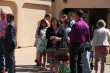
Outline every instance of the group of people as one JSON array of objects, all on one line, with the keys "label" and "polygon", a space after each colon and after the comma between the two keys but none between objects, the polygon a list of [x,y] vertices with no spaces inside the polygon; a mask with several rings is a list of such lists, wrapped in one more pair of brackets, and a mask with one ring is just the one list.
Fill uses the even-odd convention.
[{"label": "group of people", "polygon": [[[50,73],[59,73],[59,68],[61,64],[65,64],[63,61],[58,61],[55,56],[55,53],[57,49],[61,47],[62,41],[63,40],[66,38],[68,49],[69,47],[70,53],[70,58],[69,60],[65,62],[70,64],[70,68],[69,66],[70,71],[68,72],[73,73],[89,73],[91,72],[89,60],[88,55],[88,50],[84,50],[86,49],[80,47],[81,45],[82,44],[86,42],[91,42],[92,46],[92,51],[94,51],[95,55],[95,73],[98,73],[98,64],[101,59],[101,72],[99,73],[104,73],[106,61],[106,57],[108,54],[110,50],[110,30],[104,27],[107,25],[103,19],[100,19],[98,20],[96,26],[98,27],[94,31],[93,39],[91,40],[90,39],[90,34],[89,25],[84,21],[82,17],[83,15],[83,11],[81,10],[77,10],[74,15],[73,13],[71,16],[71,22],[68,20],[67,15],[63,15],[62,19],[60,19],[53,17],[49,14],[46,14],[44,18],[38,22],[38,29],[37,27],[35,38],[36,36],[36,42],[35,42],[37,49],[37,55],[35,61],[39,67],[39,70],[48,70],[48,68],[46,66],[46,62],[49,63],[50,71]],[[7,15],[6,10],[1,9],[0,12],[0,73],[15,73],[15,63],[14,50],[17,44],[16,37],[16,26],[14,22],[14,15],[12,14],[8,14]]]},{"label": "group of people", "polygon": [[86,42],[91,42],[92,46],[92,53],[94,50],[95,56],[95,73],[98,73],[98,63],[101,58],[101,72],[99,73],[104,73],[105,66],[106,62],[106,56],[108,55],[110,48],[110,30],[106,28],[105,29],[106,24],[104,20],[102,19],[100,19],[98,20],[96,25],[97,29],[94,30],[93,38],[94,39],[90,40],[90,31],[89,26],[83,19],[83,12],[82,10],[78,10],[73,14],[71,16],[71,22],[68,20],[67,15],[64,14],[61,19],[56,18],[51,16],[50,14],[46,14],[44,18],[45,19],[40,20],[38,24],[38,27],[36,33],[36,42],[35,42],[37,49],[37,55],[35,61],[40,70],[47,70],[46,63],[46,62],[49,63],[50,73],[59,73],[59,67],[63,62],[57,60],[55,56],[55,53],[56,49],[60,48],[60,44],[62,43],[62,40],[64,40],[66,34],[67,42],[68,42],[67,45],[69,46],[70,54],[70,59],[68,63],[70,63],[70,73],[91,73],[91,71],[89,59],[88,54],[88,50],[84,50],[86,49],[80,47],[81,45],[82,44]]},{"label": "group of people", "polygon": [[17,44],[16,39],[16,26],[14,22],[14,15],[12,14],[8,14],[5,12],[7,11],[1,8],[0,13],[0,73],[15,73],[15,63],[14,50]]}]

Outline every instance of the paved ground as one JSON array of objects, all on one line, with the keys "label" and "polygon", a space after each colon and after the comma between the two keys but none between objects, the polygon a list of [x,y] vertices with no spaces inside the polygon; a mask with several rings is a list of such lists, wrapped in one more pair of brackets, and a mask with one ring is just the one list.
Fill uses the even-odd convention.
[{"label": "paved ground", "polygon": [[[36,56],[35,57],[36,53],[36,48],[34,47],[30,47],[28,48],[24,48],[16,49],[15,53],[16,65],[16,69],[17,73],[49,73],[49,71],[38,71],[38,67],[35,66],[35,64],[34,60]],[[110,73],[110,65],[107,65],[106,70],[106,72],[104,73]],[[94,73],[94,72],[95,71],[91,72]],[[47,66],[48,66],[48,65],[47,64]]]}]

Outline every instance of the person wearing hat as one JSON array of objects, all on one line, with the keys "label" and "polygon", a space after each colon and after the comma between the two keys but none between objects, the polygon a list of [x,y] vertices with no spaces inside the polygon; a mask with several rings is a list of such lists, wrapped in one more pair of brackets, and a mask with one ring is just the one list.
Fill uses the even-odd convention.
[{"label": "person wearing hat", "polygon": [[81,10],[77,10],[75,13],[75,21],[76,21],[74,25],[73,25],[71,30],[69,34],[70,40],[70,67],[71,73],[83,73],[83,57],[82,56],[85,50],[79,46],[81,45],[81,44],[85,42],[90,41],[90,34],[89,27],[87,23],[83,21],[82,17],[83,15],[83,11]]}]

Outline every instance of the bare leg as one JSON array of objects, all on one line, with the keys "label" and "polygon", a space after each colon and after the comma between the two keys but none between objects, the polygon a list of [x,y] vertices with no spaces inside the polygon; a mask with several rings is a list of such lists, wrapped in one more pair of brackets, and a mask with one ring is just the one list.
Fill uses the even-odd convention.
[{"label": "bare leg", "polygon": [[101,73],[104,73],[105,67],[105,63],[101,61]]},{"label": "bare leg", "polygon": [[96,52],[95,55],[95,73],[98,73],[98,66],[100,53]]},{"label": "bare leg", "polygon": [[98,61],[99,63],[98,59],[96,62],[95,60],[95,73],[98,73]]},{"label": "bare leg", "polygon": [[59,65],[61,64],[55,64],[55,68],[56,72],[54,73],[58,73],[59,69]]},{"label": "bare leg", "polygon": [[46,65],[46,60],[47,56],[46,58],[47,54],[46,50],[44,50],[43,55],[43,67],[47,66]]},{"label": "bare leg", "polygon": [[37,66],[39,66],[39,53],[40,52],[36,51],[36,57],[35,61]]},{"label": "bare leg", "polygon": [[37,54],[36,59],[39,60],[39,56],[40,52],[37,51]]},{"label": "bare leg", "polygon": [[54,64],[49,63],[50,69],[50,73],[53,73]]},{"label": "bare leg", "polygon": [[40,52],[39,55],[39,62],[40,68],[42,65],[42,54],[44,53]]},{"label": "bare leg", "polygon": [[108,53],[106,52],[104,53],[102,53],[101,56],[101,73],[104,73],[106,64],[106,57]]}]

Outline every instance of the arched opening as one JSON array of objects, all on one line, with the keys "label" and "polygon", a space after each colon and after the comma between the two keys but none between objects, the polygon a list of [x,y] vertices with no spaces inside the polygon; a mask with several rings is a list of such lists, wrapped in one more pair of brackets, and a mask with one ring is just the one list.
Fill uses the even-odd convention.
[{"label": "arched opening", "polygon": [[11,1],[0,1],[0,8],[2,8],[6,10],[8,12],[6,13],[10,13],[14,14],[15,18],[15,22],[17,25],[17,10],[18,12],[17,4],[15,2]]},{"label": "arched opening", "polygon": [[[69,19],[71,14],[73,13],[78,9],[82,9],[84,13],[84,19],[88,24],[90,26],[91,38],[91,40],[93,36],[93,32],[96,27],[96,22],[100,19],[106,20],[104,21],[107,23],[109,19],[108,18],[108,10],[110,9],[106,8],[66,8],[62,10],[60,14],[60,18],[62,15],[63,14],[64,14],[68,15],[68,19]],[[107,24],[106,28],[108,26]]]}]

